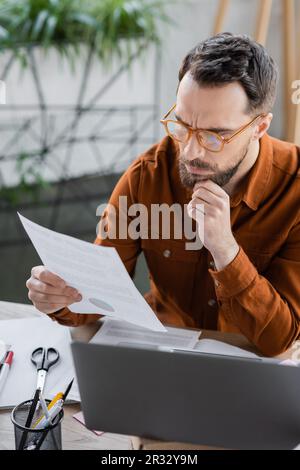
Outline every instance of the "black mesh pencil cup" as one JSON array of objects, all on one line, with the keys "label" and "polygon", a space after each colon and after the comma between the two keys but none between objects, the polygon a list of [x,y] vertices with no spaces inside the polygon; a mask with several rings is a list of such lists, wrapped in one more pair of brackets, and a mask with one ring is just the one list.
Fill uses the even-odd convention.
[{"label": "black mesh pencil cup", "polygon": [[[62,409],[56,417],[55,416],[53,423],[42,429],[34,429],[33,426],[44,414],[41,406],[38,407],[33,416],[31,428],[25,426],[29,411],[33,400],[28,400],[16,406],[12,411],[11,416],[11,420],[14,426],[15,444],[16,450],[62,450],[61,424],[64,413]],[[50,402],[49,400],[45,400],[48,406]]]}]

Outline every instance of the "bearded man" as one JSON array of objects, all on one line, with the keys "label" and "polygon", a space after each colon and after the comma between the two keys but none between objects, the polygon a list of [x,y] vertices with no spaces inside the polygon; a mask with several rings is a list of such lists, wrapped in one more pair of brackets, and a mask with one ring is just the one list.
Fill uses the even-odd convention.
[{"label": "bearded man", "polygon": [[[298,337],[300,330],[300,174],[299,170],[300,150],[295,145],[272,138],[267,133],[273,116],[271,112],[275,101],[278,76],[277,66],[264,47],[246,36],[222,33],[201,42],[186,55],[180,68],[176,102],[161,121],[166,131],[166,136],[132,163],[115,187],[101,221],[106,221],[106,230],[100,230],[94,243],[116,248],[128,272],[133,276],[138,255],[143,251],[149,268],[151,291],[144,296],[163,324],[242,333],[265,355],[274,356],[289,348]],[[111,227],[122,219],[129,226],[134,217],[120,209],[120,196],[126,196],[128,205],[138,204],[150,210],[153,205],[162,204],[185,208],[194,225],[202,246],[189,249],[185,233],[179,240],[171,229],[169,238],[156,233],[162,227],[150,225],[142,237],[109,236]],[[41,265],[33,268],[27,284],[30,299],[38,309],[60,323],[67,325],[80,325],[98,320],[99,315],[72,313],[67,307],[81,298],[81,294]],[[114,212],[116,220],[109,216]]]}]

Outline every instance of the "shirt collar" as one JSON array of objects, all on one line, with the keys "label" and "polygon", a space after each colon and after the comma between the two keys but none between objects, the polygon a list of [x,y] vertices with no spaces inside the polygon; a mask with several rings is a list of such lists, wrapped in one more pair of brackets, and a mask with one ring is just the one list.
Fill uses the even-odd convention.
[{"label": "shirt collar", "polygon": [[255,163],[251,170],[249,175],[246,179],[245,183],[241,186],[240,190],[230,198],[230,207],[236,207],[242,200],[253,210],[257,210],[260,203],[263,200],[269,185],[272,167],[273,157],[273,149],[271,139],[266,133],[260,140],[260,147],[259,154]]}]

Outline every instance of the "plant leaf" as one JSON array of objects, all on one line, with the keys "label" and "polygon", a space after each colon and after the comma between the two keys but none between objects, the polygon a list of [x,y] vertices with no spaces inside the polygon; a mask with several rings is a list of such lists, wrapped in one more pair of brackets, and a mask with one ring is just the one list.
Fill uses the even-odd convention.
[{"label": "plant leaf", "polygon": [[36,40],[39,36],[42,30],[49,15],[49,11],[45,10],[41,10],[43,11],[40,11],[33,26],[31,36],[33,40]]}]

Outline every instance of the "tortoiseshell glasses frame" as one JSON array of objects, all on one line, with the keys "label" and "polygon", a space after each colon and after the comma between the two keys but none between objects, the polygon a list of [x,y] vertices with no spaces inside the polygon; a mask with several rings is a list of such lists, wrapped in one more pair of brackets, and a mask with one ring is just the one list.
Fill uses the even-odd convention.
[{"label": "tortoiseshell glasses frame", "polygon": [[[231,136],[227,138],[215,132],[204,129],[195,129],[188,125],[180,121],[171,119],[167,119],[168,117],[175,108],[177,104],[174,104],[171,108],[160,121],[164,125],[166,132],[170,137],[179,142],[183,143],[187,143],[193,134],[195,132],[198,143],[207,150],[213,152],[217,153],[222,151],[225,145],[230,143],[234,139],[240,135],[260,118],[267,115],[264,113],[260,114],[252,119],[250,122],[244,125],[234,132]],[[182,137],[180,138],[173,133],[170,129],[172,125],[177,128],[182,130]]]}]

